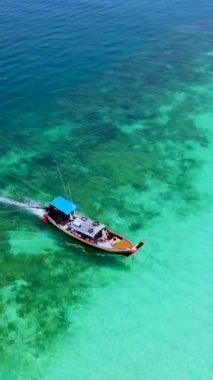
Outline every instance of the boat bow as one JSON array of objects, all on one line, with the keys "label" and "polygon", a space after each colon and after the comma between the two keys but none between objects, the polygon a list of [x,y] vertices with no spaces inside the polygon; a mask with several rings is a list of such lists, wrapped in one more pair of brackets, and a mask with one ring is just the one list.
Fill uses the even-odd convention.
[{"label": "boat bow", "polygon": [[144,244],[145,243],[143,239],[142,241],[140,241],[137,245],[132,247],[131,251],[132,253],[136,253]]}]

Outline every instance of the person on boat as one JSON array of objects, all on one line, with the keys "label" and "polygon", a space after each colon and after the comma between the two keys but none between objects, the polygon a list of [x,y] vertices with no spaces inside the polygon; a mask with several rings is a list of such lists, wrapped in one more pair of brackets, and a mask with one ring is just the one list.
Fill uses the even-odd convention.
[{"label": "person on boat", "polygon": [[105,241],[108,239],[108,233],[106,229],[104,228],[102,231],[102,240]]},{"label": "person on boat", "polygon": [[71,212],[69,218],[69,222],[73,222],[74,218],[74,212]]},{"label": "person on boat", "polygon": [[120,239],[115,236],[111,239],[111,245],[113,246],[117,244],[119,241],[120,243]]}]

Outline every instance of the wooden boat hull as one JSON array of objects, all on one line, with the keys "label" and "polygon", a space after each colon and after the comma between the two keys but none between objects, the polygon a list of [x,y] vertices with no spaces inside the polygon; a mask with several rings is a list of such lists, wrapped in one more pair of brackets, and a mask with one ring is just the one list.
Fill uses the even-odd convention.
[{"label": "wooden boat hull", "polygon": [[120,235],[109,230],[108,231],[115,235],[119,238],[121,239],[120,244],[118,242],[117,247],[113,247],[109,248],[102,247],[86,239],[81,238],[81,236],[77,236],[76,234],[71,231],[66,229],[62,226],[61,225],[56,223],[54,219],[53,219],[48,215],[47,215],[41,220],[48,222],[61,231],[70,237],[84,244],[94,248],[99,251],[99,254],[106,254],[108,255],[128,257],[134,254],[144,243],[145,242],[140,242],[140,247],[136,246],[136,247],[127,239],[121,235]]}]

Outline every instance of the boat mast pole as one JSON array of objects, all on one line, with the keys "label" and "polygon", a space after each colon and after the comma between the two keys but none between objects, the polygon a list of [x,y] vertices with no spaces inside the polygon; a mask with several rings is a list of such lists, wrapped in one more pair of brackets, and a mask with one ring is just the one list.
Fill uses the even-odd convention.
[{"label": "boat mast pole", "polygon": [[57,167],[61,181],[64,191],[68,199],[69,199],[69,197],[65,187],[61,173],[59,167],[57,163]]},{"label": "boat mast pole", "polygon": [[73,202],[72,199],[70,187],[70,184],[68,184],[68,189],[70,201]]}]

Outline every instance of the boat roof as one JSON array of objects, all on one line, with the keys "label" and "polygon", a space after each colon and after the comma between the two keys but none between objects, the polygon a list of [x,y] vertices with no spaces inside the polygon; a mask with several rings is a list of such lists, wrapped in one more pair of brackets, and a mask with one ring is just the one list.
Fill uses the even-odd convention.
[{"label": "boat roof", "polygon": [[76,207],[76,205],[72,202],[60,196],[54,199],[54,200],[50,202],[50,205],[54,207],[58,210],[65,214],[65,215],[69,215],[71,212],[75,211]]},{"label": "boat roof", "polygon": [[85,215],[78,215],[78,217],[74,220],[72,224],[72,228],[76,231],[85,235],[92,238],[96,238],[95,237],[102,229],[106,227],[107,226],[101,223],[84,216]]}]

